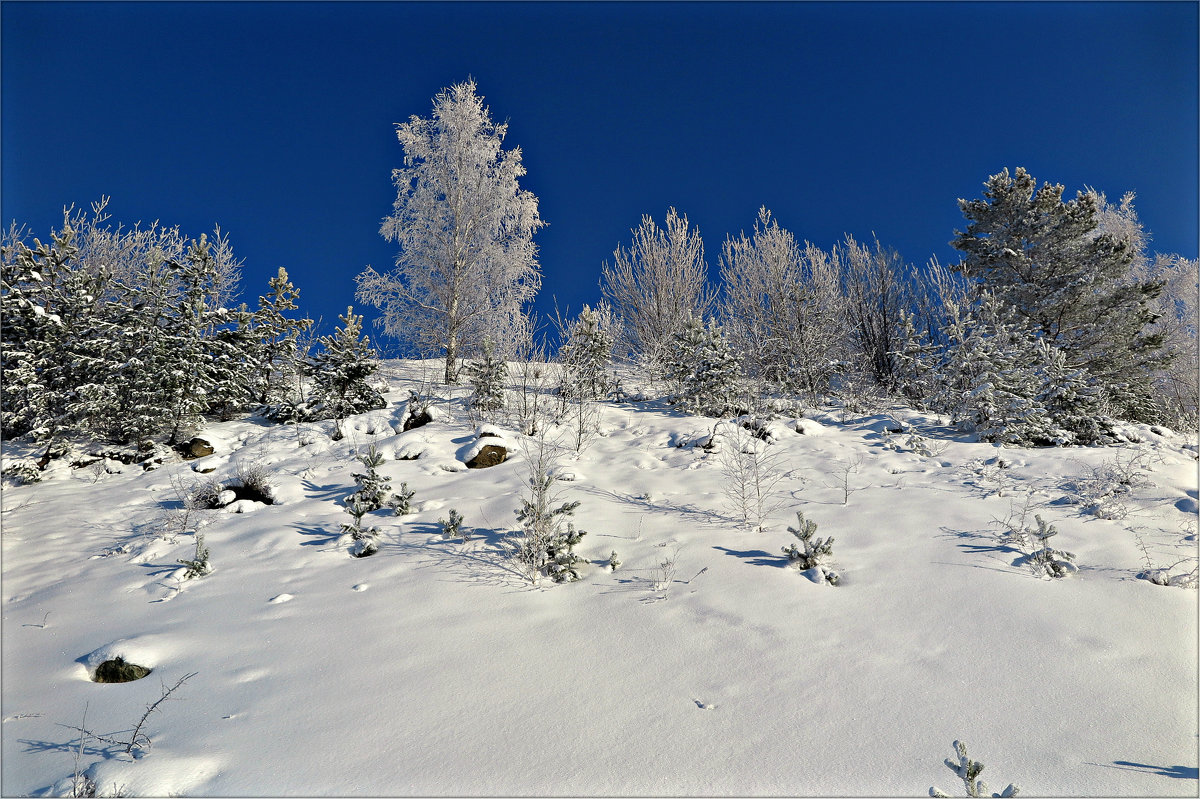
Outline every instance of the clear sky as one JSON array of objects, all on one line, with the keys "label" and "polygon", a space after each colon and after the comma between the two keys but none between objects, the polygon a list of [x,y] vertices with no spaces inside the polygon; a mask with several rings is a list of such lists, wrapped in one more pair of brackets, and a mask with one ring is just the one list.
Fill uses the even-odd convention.
[{"label": "clear sky", "polygon": [[111,195],[114,221],[169,223],[196,237],[219,223],[244,261],[243,296],[252,306],[279,265],[289,268],[307,313],[331,321],[353,300],[354,276],[367,265],[390,267],[396,250],[377,233],[396,196],[389,175],[403,160],[393,123],[430,112],[433,94],[472,75],[495,118],[510,121],[507,146],[521,146],[528,173],[521,184],[536,193],[547,228],[538,234],[544,280],[538,310],[597,301],[600,267],[646,212],[661,222],[669,205],[688,215],[704,236],[712,278],[724,236],[751,228],[760,204],[801,239],[829,248],[847,232],[895,247],[911,263],[956,260],[948,242],[963,222],[955,200],[979,197],[988,174],[1020,166],[1073,192],[1091,185],[1115,200],[1131,189],[1154,250],[1197,257],[1197,3],[960,3],[40,3],[5,2],[0,6],[1,218],[28,224],[41,237],[61,219],[61,206]]}]

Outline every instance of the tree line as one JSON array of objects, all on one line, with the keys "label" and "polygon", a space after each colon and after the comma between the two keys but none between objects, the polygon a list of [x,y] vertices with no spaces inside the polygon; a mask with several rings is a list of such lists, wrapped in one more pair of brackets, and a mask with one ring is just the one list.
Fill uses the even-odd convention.
[{"label": "tree line", "polygon": [[[1187,427],[1197,424],[1197,261],[1150,252],[1130,194],[1115,203],[1087,187],[1068,199],[1061,184],[1041,183],[1021,168],[989,176],[981,198],[958,201],[966,223],[950,243],[962,256],[956,264],[915,267],[886,245],[846,238],[828,250],[798,239],[763,207],[749,232],[725,237],[716,260],[718,280],[712,282],[700,231],[672,207],[661,225],[648,214],[601,267],[601,301],[574,320],[559,320],[567,360],[586,346],[594,364],[615,359],[692,410],[718,415],[748,410],[771,394],[799,395],[809,402],[893,400],[945,414],[983,439],[1014,444],[1082,444],[1106,441],[1106,420],[1122,419]],[[255,407],[280,420],[334,418],[383,404],[371,381],[374,352],[351,308],[334,336],[313,339],[310,320],[292,317],[299,294],[282,268],[254,309],[233,306],[241,270],[225,235],[185,238],[175,227],[111,228],[101,201],[90,215],[69,211],[47,245],[12,226],[2,248],[4,434],[49,436],[81,429],[112,440],[177,439],[207,415],[229,416]],[[497,347],[499,358],[529,356],[538,330],[529,306],[542,285],[535,234],[543,225],[535,195],[519,186],[525,172],[519,148],[504,149],[507,125],[494,123],[473,79],[439,92],[430,115],[396,125],[405,164],[392,172],[398,195],[380,233],[399,247],[392,269],[367,268],[357,279],[357,299],[378,309],[381,329],[419,354],[443,358],[445,383],[457,383],[463,361]],[[580,329],[596,331],[605,353],[578,338]]]}]

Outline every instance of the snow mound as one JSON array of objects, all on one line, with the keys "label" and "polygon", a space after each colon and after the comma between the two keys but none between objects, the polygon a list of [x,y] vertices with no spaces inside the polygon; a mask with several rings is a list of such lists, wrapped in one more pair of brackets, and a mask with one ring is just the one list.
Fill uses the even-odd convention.
[{"label": "snow mound", "polygon": [[807,418],[800,418],[793,421],[790,426],[798,434],[810,436],[817,436],[824,435],[826,431],[825,426],[815,420]]}]

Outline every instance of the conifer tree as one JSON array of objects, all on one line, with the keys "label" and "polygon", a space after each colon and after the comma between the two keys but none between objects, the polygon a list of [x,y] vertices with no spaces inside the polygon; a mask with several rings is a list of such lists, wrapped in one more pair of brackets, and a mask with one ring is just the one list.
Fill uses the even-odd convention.
[{"label": "conifer tree", "polygon": [[1163,288],[1162,282],[1131,280],[1131,266],[1139,253],[1129,239],[1099,229],[1100,197],[1094,192],[1079,192],[1074,200],[1063,201],[1063,186],[1045,183],[1040,187],[1022,167],[1013,176],[1006,170],[987,179],[984,199],[958,201],[968,224],[965,231],[958,231],[952,245],[964,254],[956,269],[979,283],[1010,307],[1042,337],[1064,352],[1068,367],[1084,369],[1122,417],[1153,422],[1158,410],[1148,388],[1151,375],[1165,360],[1162,334],[1147,330],[1157,315],[1150,305]]},{"label": "conifer tree", "polygon": [[6,436],[32,432],[43,437],[67,432],[88,434],[120,442],[143,441],[165,432],[174,440],[209,410],[238,408],[244,401],[244,348],[237,340],[245,315],[222,310],[220,301],[236,283],[238,266],[224,237],[209,240],[205,235],[188,247],[176,228],[125,229],[104,227],[104,200],[92,205],[92,216],[67,208],[61,229],[52,230],[49,245],[34,239],[31,247],[14,227],[7,234],[2,253],[3,352],[4,366],[2,427]]},{"label": "conifer tree", "polygon": [[471,403],[472,408],[490,417],[497,411],[504,407],[505,401],[504,385],[508,375],[507,362],[496,356],[494,344],[489,337],[483,341],[483,356],[480,360],[468,364],[466,368],[473,391]]},{"label": "conifer tree", "polygon": [[613,338],[604,322],[607,318],[607,306],[603,305],[595,311],[585,304],[570,332],[570,337],[559,350],[559,360],[563,368],[561,391],[567,398],[583,400],[595,400],[605,398],[613,382],[609,372],[613,343]]},{"label": "conifer tree", "polygon": [[894,388],[910,403],[919,410],[926,410],[928,398],[933,394],[935,378],[933,364],[937,351],[936,347],[924,339],[916,330],[912,313],[901,310],[901,320],[899,337],[902,347],[891,354],[894,366],[892,377]]},{"label": "conifer tree", "polygon": [[1042,379],[1036,402],[1045,408],[1057,430],[1052,432],[1053,443],[1061,445],[1072,444],[1089,445],[1103,442],[1107,440],[1106,414],[1100,390],[1089,384],[1084,370],[1069,368],[1064,352],[1042,339],[1038,344],[1038,363]]},{"label": "conifer tree", "polygon": [[340,438],[342,420],[349,415],[386,407],[386,402],[369,380],[379,368],[376,353],[371,346],[369,337],[362,336],[362,316],[354,314],[352,305],[339,318],[343,323],[333,334],[320,338],[322,349],[314,358],[310,367],[314,383],[314,399],[317,406],[316,419],[336,419],[337,429],[335,436]]},{"label": "conifer tree", "polygon": [[720,327],[711,322],[707,325],[695,316],[688,316],[681,329],[674,334],[675,349],[667,361],[667,377],[675,388],[675,401],[688,412],[712,416],[724,416],[737,410],[741,387],[741,374],[738,361]]},{"label": "conifer tree", "polygon": [[293,319],[285,315],[286,311],[297,311],[300,292],[291,282],[285,268],[280,267],[276,276],[268,281],[270,291],[264,296],[259,296],[259,307],[254,313],[253,321],[256,341],[256,374],[254,380],[255,401],[264,405],[279,400],[297,399],[288,396],[300,369],[298,350],[298,337],[312,326],[313,321],[307,318]]},{"label": "conifer tree", "polygon": [[347,498],[347,503],[354,497],[365,507],[367,512],[381,509],[391,501],[399,499],[391,493],[391,478],[381,474],[377,470],[384,462],[384,456],[377,451],[376,445],[371,444],[366,453],[359,454],[356,459],[366,467],[365,472],[352,474],[358,486],[358,490]]},{"label": "conifer tree", "polygon": [[937,368],[943,380],[930,401],[935,410],[949,413],[963,428],[977,432],[981,440],[1013,444],[1046,443],[1051,439],[1046,411],[1037,401],[1042,384],[1037,368],[1039,348],[1031,333],[992,297],[987,296],[977,308],[963,310],[950,302],[951,321],[946,331],[950,343]]},{"label": "conifer tree", "polygon": [[182,262],[173,262],[172,267],[183,286],[183,296],[154,357],[163,367],[159,375],[161,395],[165,401],[166,425],[169,443],[176,443],[182,435],[200,425],[203,412],[208,408],[209,398],[221,375],[216,366],[216,355],[206,339],[216,324],[218,315],[208,307],[211,280],[213,276],[213,262],[206,235],[202,234],[198,241],[194,241],[188,254]]}]

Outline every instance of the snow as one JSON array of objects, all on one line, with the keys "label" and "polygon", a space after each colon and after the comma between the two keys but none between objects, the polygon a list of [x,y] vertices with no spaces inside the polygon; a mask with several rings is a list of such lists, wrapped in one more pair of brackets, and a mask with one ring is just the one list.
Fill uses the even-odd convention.
[{"label": "snow", "polygon": [[[1016,782],[1026,795],[1193,796],[1197,793],[1197,591],[1136,578],[1148,564],[1178,576],[1194,566],[1197,481],[1194,439],[1129,427],[1142,442],[1117,448],[1001,449],[952,432],[935,418],[895,408],[872,417],[811,410],[772,431],[786,471],[764,533],[739,528],[724,498],[725,477],[716,454],[694,445],[712,433],[715,420],[681,414],[657,402],[600,404],[602,434],[577,454],[565,429],[556,486],[587,534],[575,551],[592,562],[579,583],[530,585],[504,556],[529,473],[519,434],[497,425],[511,452],[502,465],[467,471],[458,455],[480,440],[457,391],[431,425],[395,434],[409,392],[430,366],[390,361],[389,408],[347,420],[345,440],[330,441],[331,425],[280,426],[249,418],[210,426],[230,448],[199,460],[100,475],[55,460],[37,485],[5,486],[3,498],[3,795],[69,794],[81,725],[119,739],[176,679],[196,673],[145,721],[152,747],[133,756],[95,738],[86,741],[78,763],[103,791],[144,795],[924,795],[930,786],[954,787],[942,761],[962,739],[994,789]],[[171,481],[234,480],[240,459],[266,464],[279,501],[251,512],[202,511],[214,573],[184,582],[177,559],[194,557],[194,537],[156,538],[159,519],[177,500]],[[360,452],[373,442],[388,458],[380,472],[415,489],[413,515],[380,510],[363,519],[382,530],[377,555],[352,559],[340,531]],[[1037,578],[1014,548],[999,541],[997,524],[1026,498],[1058,532],[1051,544],[1075,553],[1078,572],[1061,579]],[[1127,517],[1104,520],[1060,499],[1097,465],[1145,452],[1146,479],[1126,496]],[[783,553],[798,509],[835,540],[829,566],[842,577],[838,586],[790,567]],[[155,669],[147,679],[99,685],[88,678],[100,661],[117,656]],[[471,540],[442,540],[437,522],[451,507],[462,513]],[[890,435],[900,422],[927,440],[934,457],[901,445],[910,434]],[[842,468],[861,459],[844,502]],[[5,458],[36,453],[19,442],[5,442]],[[605,565],[613,549],[623,564],[613,573]],[[203,478],[192,469],[208,461],[217,467]]]}]

